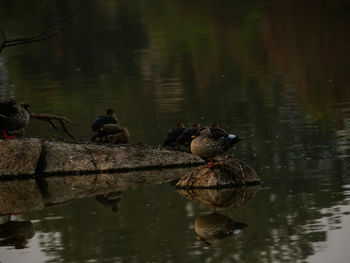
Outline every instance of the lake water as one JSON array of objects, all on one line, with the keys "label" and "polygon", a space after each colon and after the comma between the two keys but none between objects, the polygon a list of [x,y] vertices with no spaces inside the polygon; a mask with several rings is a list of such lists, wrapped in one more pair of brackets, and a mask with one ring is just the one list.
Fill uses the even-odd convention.
[{"label": "lake water", "polygon": [[[59,206],[42,207],[14,215],[12,221],[27,221],[30,233],[20,248],[0,242],[0,262],[279,262],[348,262],[350,237],[350,37],[350,1],[261,1],[147,1],[136,0],[104,1],[90,0],[89,5],[72,18],[67,29],[51,39],[34,44],[5,48],[0,54],[0,99],[14,98],[29,103],[31,111],[64,115],[77,123],[68,127],[78,140],[87,142],[92,135],[91,122],[108,108],[115,109],[121,124],[129,129],[132,143],[161,145],[167,131],[181,120],[188,128],[195,122],[204,126],[216,122],[226,130],[239,135],[243,140],[228,152],[251,165],[264,182],[250,198],[240,206],[217,210],[218,214],[247,225],[229,236],[212,240],[198,240],[194,222],[211,213],[211,208],[188,199],[176,192],[172,184],[145,184],[119,193],[117,209],[101,205],[94,196],[64,202]],[[2,2],[0,12],[0,25],[9,39],[36,35],[54,20],[63,17],[80,6],[80,1],[21,1]],[[70,140],[63,132],[54,130],[47,122],[32,120],[25,135]],[[2,191],[9,189],[8,182],[0,182]],[[0,225],[8,221],[5,215],[0,218]]]}]

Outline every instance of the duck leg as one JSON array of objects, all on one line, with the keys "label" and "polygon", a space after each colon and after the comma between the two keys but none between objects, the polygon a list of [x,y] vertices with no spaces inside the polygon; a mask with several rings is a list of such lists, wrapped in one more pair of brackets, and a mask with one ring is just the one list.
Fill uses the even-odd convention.
[{"label": "duck leg", "polygon": [[7,134],[5,130],[2,130],[3,135],[5,139],[13,139],[17,137],[15,136],[11,136]]},{"label": "duck leg", "polygon": [[209,168],[215,165],[215,160],[214,159],[210,157],[209,160],[211,161],[204,167]]}]

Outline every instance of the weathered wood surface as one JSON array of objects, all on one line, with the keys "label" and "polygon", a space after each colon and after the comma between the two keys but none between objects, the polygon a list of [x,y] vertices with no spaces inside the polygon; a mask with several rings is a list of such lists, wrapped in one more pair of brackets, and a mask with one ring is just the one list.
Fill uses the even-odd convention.
[{"label": "weathered wood surface", "polygon": [[38,138],[20,138],[22,139],[4,140],[0,140],[0,177],[13,176],[41,175],[60,174],[90,173],[124,171],[131,170],[144,170],[177,167],[189,167],[205,163],[198,157],[189,153],[164,149],[159,149],[155,147],[143,145],[129,145],[125,144],[121,145],[82,143],[75,143],[59,141],[50,141]]},{"label": "weathered wood surface", "polygon": [[238,186],[247,185],[255,185],[260,183],[261,179],[257,175],[253,168],[244,162],[240,160],[236,159],[230,157],[224,161],[216,163],[215,165],[209,168],[203,167],[203,166],[193,169],[183,176],[176,185],[177,188],[201,189],[202,188],[221,188]]},{"label": "weathered wood surface", "polygon": [[12,213],[21,213],[27,211],[40,210],[48,206],[53,206],[63,204],[73,200],[101,195],[106,196],[120,191],[120,197],[124,191],[133,189],[140,186],[167,183],[178,179],[186,173],[191,168],[176,168],[171,169],[140,171],[134,171],[115,174],[109,173],[66,176],[59,176],[45,177],[34,179],[0,181],[0,214],[4,215]]}]

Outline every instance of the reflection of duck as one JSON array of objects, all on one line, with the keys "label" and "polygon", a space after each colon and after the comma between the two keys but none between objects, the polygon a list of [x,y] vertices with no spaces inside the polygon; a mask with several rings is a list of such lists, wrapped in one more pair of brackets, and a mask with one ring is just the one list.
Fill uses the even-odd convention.
[{"label": "reflection of duck", "polygon": [[28,108],[28,104],[24,103],[18,103],[13,100],[9,100],[0,103],[0,128],[3,134],[4,138],[12,139],[16,136],[9,136],[8,133],[23,135],[24,129],[28,124],[30,119],[30,113]]},{"label": "reflection of duck", "polygon": [[227,216],[220,214],[216,213],[212,213],[207,215],[203,215],[196,218],[194,225],[195,230],[198,235],[198,239],[208,244],[212,244],[215,240],[225,238],[233,234],[237,234],[248,225],[246,224],[238,222],[233,220]]},{"label": "reflection of duck", "polygon": [[176,189],[179,194],[192,201],[214,208],[214,212],[217,206],[219,208],[230,209],[235,209],[244,206],[248,202],[253,199],[255,195],[258,190],[258,186],[246,186],[242,187],[238,187],[219,189]]},{"label": "reflection of duck", "polygon": [[164,146],[168,146],[173,147],[177,146],[177,142],[178,138],[182,135],[185,130],[185,127],[183,123],[181,122],[179,123],[177,123],[176,127],[173,128],[168,131],[166,138],[163,143]]},{"label": "reflection of duck", "polygon": [[29,239],[33,237],[35,233],[34,226],[30,221],[8,221],[0,225],[0,246],[13,246],[17,249],[25,248],[26,245],[28,240]]},{"label": "reflection of duck", "polygon": [[237,135],[225,133],[222,129],[218,129],[202,128],[199,135],[192,140],[190,147],[192,153],[201,157],[211,162],[206,166],[209,167],[213,166],[215,161],[214,157],[227,151],[228,149],[241,140]]},{"label": "reflection of duck", "polygon": [[119,210],[119,206],[121,198],[122,192],[120,191],[116,191],[118,192],[112,192],[105,195],[97,195],[96,197],[96,201],[97,201],[106,207],[111,207],[113,212],[117,212]]},{"label": "reflection of duck", "polygon": [[177,140],[177,143],[178,145],[189,146],[194,137],[199,135],[199,132],[200,124],[193,124],[192,128],[186,129],[182,134]]}]

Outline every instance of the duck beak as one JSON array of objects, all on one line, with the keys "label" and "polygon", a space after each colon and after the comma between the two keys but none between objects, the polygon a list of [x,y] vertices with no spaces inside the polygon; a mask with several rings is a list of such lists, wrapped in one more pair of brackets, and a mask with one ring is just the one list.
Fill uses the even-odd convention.
[{"label": "duck beak", "polygon": [[194,135],[190,137],[192,138],[190,139],[193,139],[197,136]]}]

